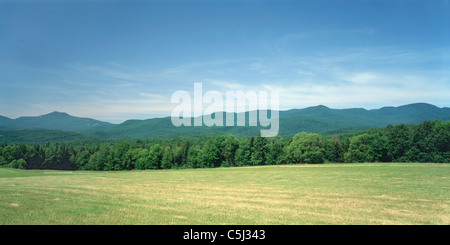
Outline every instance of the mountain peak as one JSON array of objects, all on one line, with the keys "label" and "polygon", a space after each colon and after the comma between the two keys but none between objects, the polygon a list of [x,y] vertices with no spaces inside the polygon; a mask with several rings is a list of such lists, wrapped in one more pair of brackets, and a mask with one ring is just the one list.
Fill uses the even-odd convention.
[{"label": "mountain peak", "polygon": [[55,130],[74,131],[103,126],[109,125],[109,123],[100,121],[93,119],[87,118],[83,118],[72,116],[64,112],[53,111],[53,112],[44,115],[36,116],[20,117],[16,119],[12,119],[0,118],[0,128],[11,130],[24,129],[50,129]]},{"label": "mountain peak", "polygon": [[437,106],[427,103],[414,103],[410,104],[401,106],[398,107],[400,108],[408,107],[425,108],[438,108]]},{"label": "mountain peak", "polygon": [[319,105],[315,106],[312,106],[304,109],[323,109],[321,110],[326,109],[330,109],[330,108],[324,105]]},{"label": "mountain peak", "polygon": [[46,115],[70,115],[64,112],[52,111],[54,112],[52,112]]},{"label": "mountain peak", "polygon": [[43,115],[37,117],[46,118],[66,118],[73,117],[68,114],[64,112],[53,111],[53,112]]}]

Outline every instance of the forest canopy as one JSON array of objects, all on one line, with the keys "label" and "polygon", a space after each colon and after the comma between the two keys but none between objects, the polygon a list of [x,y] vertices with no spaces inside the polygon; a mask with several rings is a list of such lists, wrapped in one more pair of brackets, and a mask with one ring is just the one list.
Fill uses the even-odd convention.
[{"label": "forest canopy", "polygon": [[361,131],[355,134],[339,135],[327,137],[314,133],[300,132],[292,137],[279,137],[267,138],[259,136],[255,137],[237,137],[233,135],[220,135],[213,137],[187,139],[153,140],[125,140],[101,142],[92,142],[0,145],[0,166],[23,169],[97,170],[167,169],[178,168],[203,168],[287,164],[351,163],[356,162],[429,162],[450,163],[450,121],[435,120],[416,124],[402,124]]}]

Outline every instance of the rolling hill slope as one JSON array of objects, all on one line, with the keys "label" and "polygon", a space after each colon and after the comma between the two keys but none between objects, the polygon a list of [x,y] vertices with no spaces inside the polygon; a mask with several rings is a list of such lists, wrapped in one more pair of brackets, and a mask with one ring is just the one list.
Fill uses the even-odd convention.
[{"label": "rolling hill slope", "polygon": [[6,143],[9,144],[36,144],[51,143],[74,142],[90,142],[102,140],[93,136],[80,134],[80,133],[65,131],[58,130],[40,129],[26,129],[24,130],[6,130],[0,130],[0,144]]},{"label": "rolling hill slope", "polygon": [[76,117],[70,115],[66,113],[58,112],[53,112],[48,114],[39,116],[31,117],[20,117],[16,119],[11,119],[6,117],[0,116],[0,130],[13,130],[36,129],[48,129],[53,130],[74,131],[110,125],[110,123],[100,121],[88,118],[84,118]]},{"label": "rolling hill slope", "polygon": [[[351,133],[356,131],[373,127],[381,127],[403,123],[408,124],[419,123],[424,121],[437,119],[444,120],[450,120],[450,108],[440,108],[433,105],[422,103],[418,103],[397,107],[385,107],[380,109],[368,110],[360,108],[352,109],[331,109],[325,106],[318,106],[279,112],[280,124],[279,136],[290,136],[302,131],[309,132],[315,132],[327,135],[333,134],[337,132],[342,133]],[[262,127],[240,127],[236,126],[232,127],[208,127],[204,126],[200,127],[186,127],[184,126],[176,127],[171,124],[171,117],[142,120],[129,120],[121,124],[90,129],[79,131],[82,133],[110,139],[123,138],[143,138],[155,136],[190,134],[188,135],[205,134],[212,135],[229,133],[241,136],[257,136]],[[246,112],[246,120],[248,120],[248,112]]]},{"label": "rolling hill slope", "polygon": [[[93,119],[73,117],[65,113],[54,112],[49,114],[37,117],[22,117],[15,120],[0,116],[0,127],[1,133],[0,142],[26,142],[28,138],[30,142],[39,143],[40,139],[48,141],[68,141],[88,139],[143,139],[153,137],[172,137],[179,138],[213,136],[220,134],[233,134],[237,136],[257,136],[262,128],[261,126],[252,127],[228,126],[219,127],[215,126],[211,127],[203,126],[199,127],[193,126],[188,127],[184,126],[174,127],[170,117],[141,120],[128,120],[120,124],[112,124],[99,121]],[[415,124],[436,119],[445,120],[450,120],[450,108],[440,108],[430,104],[422,103],[417,103],[396,107],[384,107],[379,109],[367,110],[362,108],[342,109],[332,109],[322,105],[300,109],[295,109],[279,112],[279,136],[291,136],[299,132],[315,132],[325,135],[352,133],[374,127],[383,127],[388,125],[405,124]],[[247,126],[249,112],[245,112]],[[227,114],[223,116],[225,122]],[[235,113],[235,126],[237,118]]]}]

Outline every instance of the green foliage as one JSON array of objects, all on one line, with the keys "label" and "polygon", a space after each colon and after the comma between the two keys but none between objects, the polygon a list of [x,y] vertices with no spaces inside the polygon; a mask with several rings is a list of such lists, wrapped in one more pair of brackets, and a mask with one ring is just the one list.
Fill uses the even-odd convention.
[{"label": "green foliage", "polygon": [[[172,125],[170,117],[141,120],[129,120],[117,125],[102,122],[86,118],[78,118],[62,113],[55,112],[41,117],[28,117],[14,120],[6,118],[0,116],[0,143],[17,144],[32,144],[80,142],[90,142],[101,143],[105,140],[128,139],[156,139],[169,140],[174,138],[186,140],[217,137],[219,135],[233,135],[237,137],[256,137],[263,127],[259,126],[253,127],[215,127],[202,126],[198,127],[176,127]],[[450,108],[439,108],[432,105],[420,103],[397,107],[387,107],[375,110],[355,109],[331,109],[324,106],[318,106],[301,109],[296,109],[279,112],[280,128],[279,135],[291,137],[299,132],[312,132],[327,136],[350,134],[363,130],[401,124],[416,124],[435,119],[450,120]],[[404,153],[396,151],[401,149],[391,149],[390,157]],[[234,164],[228,160],[229,166]],[[246,118],[248,118],[248,112],[245,112]]]},{"label": "green foliage", "polygon": [[395,162],[407,162],[408,160],[406,154],[412,146],[412,131],[414,126],[410,126],[403,124],[398,125],[394,126],[389,125],[386,129],[385,135],[387,136],[387,140],[389,147],[387,152],[388,158]]},{"label": "green foliage", "polygon": [[26,130],[4,131],[0,131],[0,143],[17,144],[37,144],[71,142],[85,142],[90,141],[94,142],[98,142],[101,140],[97,137],[73,132],[69,132],[57,130],[34,129],[32,130]]},{"label": "green foliage", "polygon": [[8,167],[13,168],[21,169],[25,169],[26,163],[27,162],[23,159],[21,158],[17,160],[13,160],[10,164],[9,162]]},{"label": "green foliage", "polygon": [[243,139],[240,144],[240,147],[236,150],[235,159],[237,166],[243,166],[250,165],[250,164],[252,153],[254,138],[255,137],[252,137],[248,139]]},{"label": "green foliage", "polygon": [[252,152],[250,160],[251,165],[262,165],[266,163],[266,155],[268,150],[267,147],[267,138],[259,136],[254,139],[253,145]]},{"label": "green foliage", "polygon": [[90,154],[88,150],[84,149],[80,150],[79,153],[75,154],[74,153],[74,158],[73,160],[77,169],[85,169],[85,167],[88,163],[90,158]]},{"label": "green foliage", "polygon": [[[388,107],[375,110],[355,109],[333,109],[323,106],[318,106],[301,109],[296,109],[279,112],[280,126],[279,136],[292,136],[299,132],[311,132],[318,133],[325,136],[330,136],[341,134],[355,133],[361,130],[367,130],[374,127],[385,127],[389,125],[395,125],[403,123],[420,123],[427,120],[441,119],[442,120],[450,120],[450,108],[439,108],[432,105],[419,103],[396,107]],[[213,137],[231,134],[240,137],[244,137],[257,136],[262,128],[261,126],[253,127],[240,127],[236,126],[232,127],[209,127],[205,126],[199,127],[176,127],[172,125],[170,117],[164,118],[157,118],[145,120],[129,120],[121,124],[116,125],[112,125],[79,131],[84,134],[107,139],[133,139],[153,137],[168,137],[187,138],[207,136],[205,137]],[[245,112],[246,118],[248,118],[248,112]]]},{"label": "green foliage", "polygon": [[89,160],[84,169],[89,170],[113,170],[115,169],[110,167],[109,163],[111,163],[111,159],[108,158],[109,152],[109,147],[105,145],[102,145],[95,153],[91,155]]},{"label": "green foliage", "polygon": [[348,162],[370,162],[372,155],[368,154],[371,142],[370,136],[366,133],[365,133],[351,138],[349,148],[347,152],[345,154],[345,161]]},{"label": "green foliage", "polygon": [[280,137],[277,137],[269,139],[266,148],[267,148],[266,155],[266,160],[265,164],[268,165],[273,165],[284,164],[287,162],[286,149],[287,143]]},{"label": "green foliage", "polygon": [[342,141],[340,136],[334,136],[325,141],[324,150],[325,150],[324,154],[324,157],[326,162],[340,163],[344,162],[344,155],[346,151],[345,148],[345,142]]},{"label": "green foliage", "polygon": [[149,152],[145,169],[158,169],[161,167],[162,153],[163,153],[162,150],[161,146],[158,144],[156,144],[151,146]]},{"label": "green foliage", "polygon": [[450,121],[445,122],[437,120],[434,121],[426,122],[418,125],[412,137],[412,148],[409,155],[412,160],[423,162],[450,162]]},{"label": "green foliage", "polygon": [[288,155],[289,160],[293,163],[324,163],[324,140],[319,134],[315,133],[309,133],[303,132],[295,135],[292,141],[287,149]]},{"label": "green foliage", "polygon": [[213,139],[209,139],[205,144],[203,148],[202,157],[201,164],[200,162],[200,167],[219,167],[222,159],[221,158],[221,144],[223,140],[223,136]]},{"label": "green foliage", "polygon": [[190,168],[198,168],[202,167],[202,160],[203,162],[202,155],[203,157],[202,149],[200,145],[195,145],[191,147],[190,146],[187,158],[187,167]]},{"label": "green foliage", "polygon": [[174,156],[173,151],[171,146],[166,146],[163,151],[162,153],[161,162],[161,168],[164,169],[168,169],[175,165],[174,158]]},{"label": "green foliage", "polygon": [[236,160],[235,155],[236,157],[236,152],[239,148],[239,142],[237,138],[235,136],[231,135],[227,135],[221,146],[222,150],[223,159],[224,159],[223,163],[220,165],[225,166],[236,166]]},{"label": "green foliage", "polygon": [[292,137],[283,137],[265,138],[260,136],[254,137],[237,137],[230,134],[204,138],[139,140],[135,141],[123,140],[104,142],[81,142],[28,145],[24,144],[0,145],[0,166],[16,168],[35,169],[105,170],[160,169],[183,168],[208,168],[238,166],[285,164],[289,163],[362,162],[450,162],[450,122],[436,120],[417,124],[402,124],[379,129],[372,129],[352,134],[328,137],[324,137],[316,133],[301,132]]},{"label": "green foliage", "polygon": [[2,155],[1,157],[0,155],[0,167],[5,165],[7,162]]}]

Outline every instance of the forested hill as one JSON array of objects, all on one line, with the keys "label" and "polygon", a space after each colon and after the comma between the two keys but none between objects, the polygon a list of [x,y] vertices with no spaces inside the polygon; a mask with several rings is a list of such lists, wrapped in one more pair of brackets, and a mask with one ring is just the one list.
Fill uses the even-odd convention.
[{"label": "forested hill", "polygon": [[48,129],[52,130],[75,131],[85,129],[106,126],[111,124],[109,123],[87,118],[74,117],[66,113],[56,111],[45,115],[38,116],[34,116],[20,117],[16,119],[11,119],[0,115],[0,130],[14,130],[37,129]]},{"label": "forested hill", "polygon": [[342,136],[324,137],[316,133],[300,132],[291,137],[277,137],[265,138],[260,136],[252,137],[237,137],[233,135],[221,135],[199,139],[141,140],[124,140],[90,143],[66,143],[33,145],[27,144],[18,144],[12,145],[0,144],[0,167],[8,167],[26,169],[64,169],[87,170],[110,170],[199,168],[310,163],[399,162],[427,162],[450,163],[450,121],[433,120],[417,124],[403,124],[368,130]]},{"label": "forested hill", "polygon": [[[360,130],[367,129],[373,127],[383,127],[388,125],[405,124],[414,124],[437,119],[446,121],[450,119],[450,108],[440,108],[430,104],[422,103],[418,103],[397,107],[385,107],[380,109],[368,110],[360,108],[352,109],[332,109],[325,106],[318,106],[279,112],[280,122],[279,136],[291,136],[299,132],[312,132],[319,133],[323,135],[330,135],[356,132]],[[82,133],[98,137],[111,139],[118,138],[143,138],[155,136],[174,135],[206,135],[233,134],[237,136],[257,136],[260,131],[261,127],[192,127],[176,127],[172,125],[170,116],[165,118],[159,118],[143,120],[129,120],[121,124],[108,126],[80,131]],[[245,118],[248,120],[248,111]],[[235,121],[237,117],[235,114]]]},{"label": "forested hill", "polygon": [[[79,141],[86,139],[143,139],[153,137],[173,137],[184,138],[210,136],[215,136],[221,134],[232,134],[236,136],[258,136],[261,127],[209,127],[205,126],[199,127],[177,127],[173,126],[170,117],[141,120],[129,120],[119,124],[112,124],[91,119],[74,117],[64,113],[54,112],[49,114],[37,117],[22,117],[15,120],[0,116],[0,143],[39,143],[43,135],[51,132],[53,136],[45,137],[46,142],[56,142]],[[396,107],[384,107],[380,109],[367,110],[362,108],[342,109],[332,109],[322,105],[300,109],[295,109],[279,112],[280,121],[279,136],[292,136],[299,132],[312,132],[324,135],[335,135],[351,133],[375,127],[384,127],[388,125],[407,124],[417,124],[425,121],[440,120],[446,121],[450,120],[450,108],[440,108],[430,104],[422,103],[417,103]],[[73,132],[54,131],[30,132],[29,129],[63,130]],[[245,114],[247,121],[249,113]]]}]

